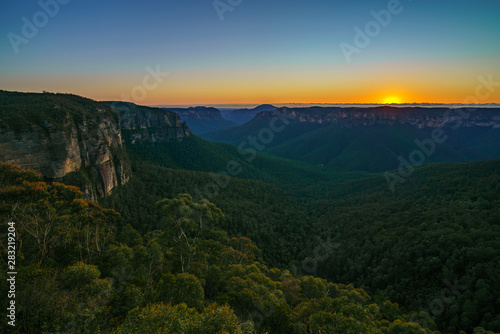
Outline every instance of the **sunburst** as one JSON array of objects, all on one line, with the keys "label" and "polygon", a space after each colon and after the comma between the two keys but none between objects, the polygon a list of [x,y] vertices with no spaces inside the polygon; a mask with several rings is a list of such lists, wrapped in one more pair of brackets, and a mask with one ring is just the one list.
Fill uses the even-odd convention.
[{"label": "sunburst", "polygon": [[395,96],[388,96],[383,100],[383,104],[399,104],[401,103],[401,99],[399,97]]}]

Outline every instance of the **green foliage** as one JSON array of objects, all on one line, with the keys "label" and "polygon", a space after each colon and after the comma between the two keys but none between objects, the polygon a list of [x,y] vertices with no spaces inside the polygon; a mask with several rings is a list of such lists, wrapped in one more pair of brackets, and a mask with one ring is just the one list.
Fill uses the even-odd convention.
[{"label": "green foliage", "polygon": [[[285,193],[278,188],[253,181],[233,179],[223,194],[214,199],[226,212],[207,200],[194,201],[186,192],[211,178],[208,174],[151,167],[106,201],[124,212],[124,223],[115,212],[86,201],[76,189],[56,183],[46,184],[38,174],[0,163],[2,185],[0,192],[2,220],[16,219],[21,241],[19,315],[20,327],[36,332],[72,332],[77,328],[84,333],[107,332],[183,332],[188,333],[262,331],[277,333],[337,332],[348,333],[437,333],[433,318],[437,316],[448,332],[460,327],[471,331],[480,323],[495,329],[494,297],[495,266],[496,228],[497,193],[491,183],[497,176],[497,161],[471,166],[434,166],[422,168],[402,188],[397,197],[382,189],[383,180],[376,177],[362,181],[364,189],[352,181],[348,186],[342,182],[324,199],[298,202],[293,192]],[[314,259],[317,272],[342,283],[353,283],[378,294],[374,301],[364,290],[312,276],[300,276],[283,269],[267,267],[259,256],[268,257],[274,246],[279,250],[281,267],[287,267],[287,260],[296,260],[301,271],[301,259]],[[127,211],[127,201],[135,202],[130,208],[144,209],[151,225],[134,222],[132,211]],[[265,248],[262,253],[250,238],[238,235],[230,238],[225,231],[251,231]],[[49,226],[47,246],[45,252],[31,231]],[[424,184],[429,180],[443,185],[429,198]],[[311,228],[326,240],[319,253]],[[454,181],[439,178],[436,172],[456,175]],[[430,315],[424,312],[405,315],[406,310],[426,308]],[[404,305],[404,309],[387,300],[385,296]],[[453,246],[450,258],[442,255]],[[405,265],[415,258],[413,268]],[[435,275],[445,282],[442,288]]]},{"label": "green foliage", "polygon": [[[3,318],[0,324],[0,332],[7,333],[22,333],[41,332],[42,327],[48,332],[55,332],[65,327],[69,323],[70,311],[75,305],[75,302],[73,293],[63,288],[57,276],[58,271],[45,268],[41,268],[37,265],[31,266],[17,267],[16,292],[15,300],[16,302],[16,327],[9,326]],[[4,297],[1,302],[2,309],[6,309],[7,294],[8,288],[6,284],[7,275],[3,271],[0,277],[0,291]]]},{"label": "green foliage", "polygon": [[83,289],[84,287],[88,287],[100,276],[100,272],[96,265],[88,265],[82,262],[77,262],[76,264],[69,266],[65,269],[63,280],[66,287],[71,288],[78,288]]},{"label": "green foliage", "polygon": [[100,119],[106,118],[119,124],[119,117],[118,113],[106,104],[71,94],[37,93],[31,93],[9,92],[0,90],[0,115],[1,117],[0,128],[6,128],[16,131],[24,131],[31,126],[44,131],[49,131],[53,127],[64,130],[69,129],[73,123],[81,123],[84,119],[88,121],[93,120],[92,122],[87,124],[87,128],[98,128]]},{"label": "green foliage", "polygon": [[[369,174],[360,172],[335,174],[331,173],[327,168],[308,165],[304,163],[283,159],[254,151],[243,151],[233,146],[220,143],[213,143],[203,140],[196,136],[191,136],[179,141],[174,141],[166,143],[139,143],[127,146],[127,151],[133,161],[171,168],[200,171],[212,173],[221,173],[225,176],[211,174],[211,182],[223,189],[228,181],[228,175],[244,179],[258,180],[282,187],[300,189],[319,182],[326,183],[333,181],[358,179]],[[201,186],[200,193],[210,193]]]},{"label": "green foliage", "polygon": [[[16,223],[17,235],[24,241],[18,245],[18,252],[21,262],[27,264],[38,263],[42,265],[58,264],[68,264],[76,260],[93,261],[96,257],[100,256],[113,232],[113,225],[119,216],[115,211],[102,208],[95,203],[84,200],[84,195],[76,187],[68,186],[56,182],[49,184],[42,181],[41,175],[6,164],[0,162],[0,168],[2,183],[0,190],[0,208],[1,226],[6,229],[7,222],[12,221]],[[2,256],[6,256],[6,247],[2,252]]]},{"label": "green foliage", "polygon": [[193,202],[191,195],[187,194],[180,194],[174,199],[163,199],[155,204],[163,215],[164,226],[164,232],[163,237],[174,246],[174,251],[178,256],[178,262],[182,273],[189,271],[192,263],[193,257],[197,254],[199,241],[211,233],[211,229],[225,219],[220,209],[206,200],[202,200],[197,203]]},{"label": "green foliage", "polygon": [[158,288],[159,290],[159,299],[172,305],[183,303],[190,307],[200,308],[203,304],[204,295],[204,291],[201,283],[197,277],[188,273],[180,273],[176,275],[168,274],[163,275]]},{"label": "green foliage", "polygon": [[[241,333],[246,332],[301,333],[303,325],[312,330],[331,329],[331,324],[324,321],[326,314],[343,330],[355,332],[367,328],[383,328],[387,322],[377,306],[369,305],[370,298],[364,291],[348,286],[336,285],[316,277],[301,277],[276,268],[269,269],[259,257],[260,251],[250,238],[242,237],[229,238],[220,228],[225,217],[217,206],[205,200],[194,202],[190,195],[181,194],[172,199],[163,199],[156,204],[159,214],[158,224],[163,230],[151,230],[141,235],[130,225],[121,224],[114,214],[82,199],[82,195],[73,188],[56,183],[50,184],[40,181],[38,175],[5,165],[0,165],[9,184],[1,189],[4,213],[14,212],[16,220],[20,221],[35,214],[40,215],[52,207],[57,208],[56,213],[64,215],[64,220],[54,220],[52,228],[71,240],[78,240],[79,230],[66,222],[100,219],[93,228],[113,230],[112,224],[121,228],[104,243],[101,250],[83,261],[78,254],[67,254],[68,264],[48,261],[56,257],[50,250],[40,263],[38,253],[27,252],[18,269],[22,278],[19,285],[21,291],[18,297],[19,325],[26,332],[96,333],[101,332],[130,333]],[[19,228],[23,247],[30,249],[39,243],[34,238],[25,238],[24,225]],[[31,204],[34,211],[17,211],[19,206]],[[404,315],[396,308],[397,320],[405,323]],[[190,266],[178,265],[187,256],[190,260]],[[0,290],[6,292],[5,278]],[[32,206],[41,200],[45,206]],[[334,315],[330,315],[333,305],[336,311]],[[92,235],[89,229],[84,235]],[[85,239],[95,243],[96,239]],[[21,202],[20,192],[25,199]]]},{"label": "green foliage", "polygon": [[130,312],[125,321],[113,334],[138,333],[151,334],[168,333],[200,334],[209,333],[219,333],[238,334],[243,333],[240,325],[234,313],[226,306],[209,305],[200,313],[184,304],[179,304],[174,306],[162,304],[154,304],[144,308],[137,308]]},{"label": "green foliage", "polygon": [[[310,233],[310,228],[315,219],[309,215],[302,203],[292,197],[290,192],[271,185],[256,181],[232,178],[227,187],[221,190],[218,195],[208,199],[223,211],[226,219],[220,222],[219,227],[231,235],[239,237],[248,237],[263,251],[262,255],[268,264],[275,266],[286,266],[297,257],[299,252],[307,247],[307,237]],[[168,169],[151,165],[133,164],[134,178],[126,185],[118,189],[109,197],[102,200],[101,204],[119,211],[126,222],[142,233],[165,228],[165,223],[160,212],[156,210],[155,203],[164,198],[173,198],[182,193],[190,193],[194,196],[206,186],[215,182],[210,174],[192,171]]]},{"label": "green foliage", "polygon": [[463,329],[470,332],[479,324],[494,330],[500,330],[498,313],[494,310],[500,307],[497,290],[492,287],[498,283],[500,256],[498,252],[500,236],[498,208],[500,204],[500,194],[497,190],[500,179],[500,160],[463,165],[432,165],[419,168],[394,194],[383,188],[384,184],[366,182],[364,191],[356,191],[333,200],[319,202],[322,213],[315,228],[319,234],[329,236],[331,243],[337,243],[341,246],[333,250],[318,267],[317,274],[337,282],[350,283],[364,288],[371,294],[383,291],[389,299],[403,305],[406,310],[425,310],[432,315],[442,331],[453,332]]},{"label": "green foliage", "polygon": [[[375,176],[359,180],[339,179],[306,187],[284,189],[249,180],[231,179],[227,186],[210,199],[225,212],[226,219],[220,226],[231,235],[249,236],[262,251],[262,257],[269,265],[284,268],[296,268],[297,273],[318,275],[333,281],[364,287],[371,295],[381,295],[380,304],[388,299],[399,304],[406,312],[423,309],[430,313],[442,331],[455,332],[463,328],[470,332],[478,325],[498,331],[500,319],[494,310],[499,307],[495,286],[500,276],[498,253],[498,200],[499,160],[461,165],[445,164],[424,166],[416,169],[413,175],[397,187],[397,193],[391,193],[383,176]],[[146,225],[159,220],[159,216],[155,215],[153,203],[164,197],[172,198],[179,193],[193,193],[214,181],[210,174],[135,164],[134,170],[135,179],[102,203],[123,213],[126,220],[139,230],[157,229],[160,225]],[[293,306],[300,302],[292,281],[285,291],[286,300]],[[393,322],[398,315],[389,312],[385,315]],[[138,203],[141,211],[128,210]],[[221,288],[212,282],[211,287]]]}]

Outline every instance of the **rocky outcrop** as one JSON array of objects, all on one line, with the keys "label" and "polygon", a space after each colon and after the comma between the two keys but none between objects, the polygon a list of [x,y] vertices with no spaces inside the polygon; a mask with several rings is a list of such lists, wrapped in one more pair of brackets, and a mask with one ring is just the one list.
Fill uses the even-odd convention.
[{"label": "rocky outcrop", "polygon": [[211,107],[197,106],[199,107],[179,108],[165,108],[163,109],[177,113],[188,126],[193,133],[202,137],[205,133],[212,132],[231,127],[238,125],[237,124],[222,118],[220,110]]},{"label": "rocky outcrop", "polygon": [[122,132],[123,141],[129,144],[133,144],[141,142],[168,142],[174,140],[181,140],[185,137],[190,136],[191,132],[188,126],[183,122],[178,114],[158,108],[139,106],[132,103],[122,102],[108,102],[108,104],[120,112],[120,121]]},{"label": "rocky outcrop", "polygon": [[222,119],[221,112],[217,109],[212,107],[196,106],[198,107],[180,108],[162,108],[176,113],[181,117],[181,119],[185,121],[193,119],[214,120],[218,120]]},{"label": "rocky outcrop", "polygon": [[56,180],[69,179],[70,183],[80,186],[89,199],[96,199],[110,194],[115,187],[125,183],[130,179],[131,171],[126,152],[123,146],[118,113],[105,104],[71,95],[59,94],[32,94],[0,91],[0,160],[17,164],[24,168],[34,169],[42,173],[46,178]]},{"label": "rocky outcrop", "polygon": [[402,107],[347,108],[333,107],[289,108],[284,107],[271,111],[263,112],[257,115],[255,119],[270,118],[280,116],[297,122],[334,124],[347,127],[358,126],[391,125],[404,124],[418,128],[433,128],[442,127],[447,125],[454,126],[459,123],[461,127],[487,127],[500,128],[500,108],[464,108],[460,109],[438,108]]}]

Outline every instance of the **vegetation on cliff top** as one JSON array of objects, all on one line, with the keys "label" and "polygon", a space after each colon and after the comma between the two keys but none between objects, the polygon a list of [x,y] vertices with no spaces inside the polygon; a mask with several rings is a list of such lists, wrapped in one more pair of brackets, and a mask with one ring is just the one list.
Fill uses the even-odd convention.
[{"label": "vegetation on cliff top", "polygon": [[0,128],[5,128],[16,131],[26,130],[31,126],[35,126],[39,128],[49,130],[53,127],[57,129],[67,129],[76,124],[82,124],[85,120],[87,126],[90,127],[99,125],[98,119],[105,119],[113,121],[115,124],[119,124],[119,116],[116,110],[101,102],[97,102],[93,100],[70,94],[38,93],[32,93],[10,92],[0,90]]}]

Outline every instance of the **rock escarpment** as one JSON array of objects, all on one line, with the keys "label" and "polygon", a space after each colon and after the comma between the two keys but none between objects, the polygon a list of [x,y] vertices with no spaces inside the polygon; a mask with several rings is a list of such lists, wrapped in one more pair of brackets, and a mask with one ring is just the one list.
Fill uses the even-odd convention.
[{"label": "rock escarpment", "polygon": [[176,113],[185,121],[192,119],[218,120],[221,120],[222,118],[220,110],[212,107],[196,106],[198,107],[180,108],[162,108]]},{"label": "rock escarpment", "polygon": [[107,105],[77,96],[64,94],[37,94],[0,91],[0,160],[17,164],[24,168],[34,169],[42,173],[48,179],[69,181],[68,183],[79,186],[86,194],[89,199],[95,199],[108,195],[116,186],[127,183],[131,174],[130,165],[122,141],[118,113]]},{"label": "rock escarpment", "polygon": [[190,136],[191,132],[188,126],[183,122],[178,114],[161,109],[136,105],[132,103],[122,102],[108,102],[109,105],[119,111],[120,117],[120,123],[122,131],[122,136],[125,143],[129,144],[133,144],[141,142],[168,142],[174,140],[181,140],[185,137]]},{"label": "rock escarpment", "polygon": [[80,187],[89,199],[95,200],[111,193],[115,187],[127,183],[131,176],[131,167],[124,143],[131,144],[139,142],[167,142],[184,138],[191,135],[189,128],[176,113],[156,108],[142,107],[131,103],[119,102],[98,102],[74,95],[45,93],[41,94],[0,91],[0,161],[15,163],[22,167],[39,171],[48,179],[60,181]]},{"label": "rock escarpment", "polygon": [[436,128],[445,126],[448,124],[452,126],[460,125],[460,127],[468,128],[473,127],[485,127],[500,128],[500,108],[462,108],[458,109],[442,108],[404,107],[386,107],[356,108],[326,107],[294,108],[288,108],[284,107],[271,111],[262,112],[257,115],[255,119],[272,118],[278,116],[293,120],[297,122],[324,124],[329,124],[349,127],[356,126],[391,125],[405,124],[419,129],[428,128]]}]

